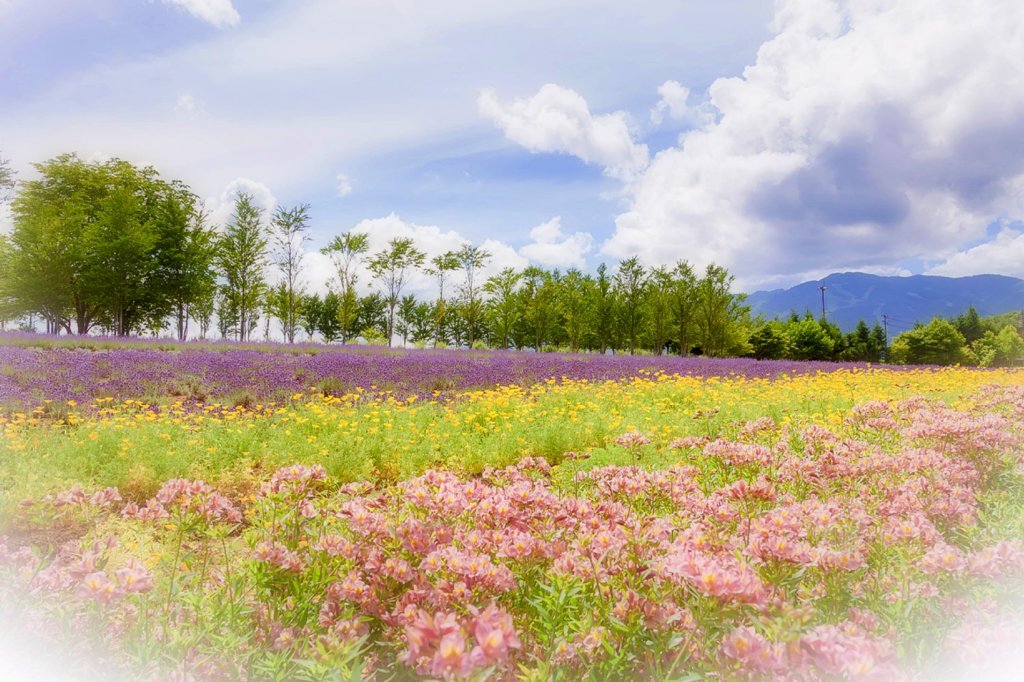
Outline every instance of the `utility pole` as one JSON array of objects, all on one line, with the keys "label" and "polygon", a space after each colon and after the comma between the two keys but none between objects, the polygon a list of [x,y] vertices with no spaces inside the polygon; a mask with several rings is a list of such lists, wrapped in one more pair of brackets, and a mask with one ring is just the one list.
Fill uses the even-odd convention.
[{"label": "utility pole", "polygon": [[885,344],[888,348],[888,318],[886,314],[882,314],[883,322],[883,326],[885,334]]},{"label": "utility pole", "polygon": [[827,287],[823,285],[818,287],[821,292],[821,302],[822,312],[821,316],[823,321],[826,319],[825,304],[825,292]]}]

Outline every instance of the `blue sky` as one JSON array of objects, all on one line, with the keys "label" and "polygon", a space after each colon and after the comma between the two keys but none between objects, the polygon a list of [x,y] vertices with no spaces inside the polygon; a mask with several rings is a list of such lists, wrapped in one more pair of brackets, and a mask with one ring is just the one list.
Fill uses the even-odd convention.
[{"label": "blue sky", "polygon": [[[0,0],[0,153],[28,178],[32,163],[72,149],[89,159],[120,156],[191,184],[217,220],[225,220],[234,191],[253,191],[265,205],[311,203],[313,249],[349,228],[370,231],[375,245],[399,235],[416,237],[431,254],[473,240],[494,253],[491,269],[528,263],[588,269],[635,254],[651,265],[685,258],[700,266],[712,261],[728,266],[745,290],[786,285],[837,270],[961,275],[988,271],[1024,277],[1024,65],[1010,55],[1024,54],[1024,15],[1013,0],[990,0],[978,8],[950,0],[837,0],[721,1],[520,0],[506,4],[459,0]],[[327,259],[310,254],[310,283],[321,288],[331,273]]]}]

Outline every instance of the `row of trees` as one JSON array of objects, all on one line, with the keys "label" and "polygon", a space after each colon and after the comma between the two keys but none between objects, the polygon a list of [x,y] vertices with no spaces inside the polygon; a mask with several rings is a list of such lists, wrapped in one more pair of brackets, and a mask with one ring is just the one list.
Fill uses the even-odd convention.
[{"label": "row of trees", "polygon": [[[97,330],[121,336],[173,329],[180,339],[189,338],[192,323],[205,338],[215,325],[221,336],[250,341],[261,326],[269,338],[271,320],[276,320],[286,341],[295,342],[299,330],[326,340],[348,342],[360,336],[390,342],[397,337],[421,344],[608,351],[703,352],[714,355],[742,353],[746,347],[747,310],[730,290],[733,279],[724,268],[712,265],[699,275],[684,261],[671,268],[646,268],[634,257],[611,269],[602,264],[593,275],[576,270],[506,269],[488,278],[482,274],[492,256],[472,243],[429,259],[411,239],[393,238],[384,249],[370,254],[370,235],[353,231],[337,236],[320,251],[330,257],[335,270],[327,296],[310,295],[303,274],[310,215],[308,206],[278,207],[269,215],[247,194],[238,194],[229,220],[222,226],[213,226],[197,198],[183,182],[163,180],[154,168],[139,168],[119,159],[89,163],[69,153],[35,166],[40,177],[20,183],[12,204],[14,230],[0,241],[0,316],[5,320],[42,318],[48,332],[85,334]],[[415,272],[425,273],[435,279],[437,296],[420,300],[407,293]],[[0,189],[14,186],[7,164],[1,164]],[[377,290],[360,296],[371,282]],[[367,272],[372,282],[358,281]]]},{"label": "row of trees", "polygon": [[862,319],[851,333],[843,334],[838,326],[823,319],[817,319],[808,311],[802,318],[795,313],[786,321],[773,320],[762,324],[752,333],[749,339],[752,354],[759,359],[825,360],[846,361],[879,362],[884,358],[887,342],[885,331],[877,324],[871,329]]},{"label": "row of trees", "polygon": [[926,324],[920,324],[896,337],[892,342],[889,355],[891,361],[903,364],[974,365],[985,367],[994,367],[1018,365],[1024,360],[1024,311],[982,318],[972,306],[965,313],[950,320],[937,318]]},{"label": "row of trees", "polygon": [[[732,278],[725,269],[711,265],[699,277],[685,261],[672,268],[644,268],[635,257],[622,261],[613,272],[602,264],[593,275],[572,268],[565,272],[532,266],[521,270],[507,268],[481,281],[479,271],[490,259],[489,253],[471,244],[426,261],[407,240],[393,240],[387,249],[369,260],[369,271],[383,284],[382,291],[358,298],[351,287],[341,286],[324,297],[309,295],[302,302],[302,326],[311,337],[318,332],[325,341],[350,339],[354,335],[385,340],[394,334],[405,343],[463,346],[483,345],[494,348],[583,350],[603,352],[613,349],[631,352],[676,353],[702,352],[713,355],[743,354],[748,323],[741,297],[730,293]],[[367,239],[363,233],[346,233],[327,247],[339,267],[338,282],[345,282]],[[402,295],[401,281],[413,267],[421,267],[437,280],[437,298],[423,301],[410,294]]]},{"label": "row of trees", "polygon": [[[634,257],[589,273],[529,267],[482,275],[492,255],[472,243],[430,258],[410,239],[398,237],[373,254],[369,234],[352,231],[337,236],[321,249],[335,267],[326,296],[309,293],[304,276],[310,218],[309,205],[281,206],[268,213],[249,194],[237,194],[230,217],[223,226],[212,225],[196,196],[182,182],[163,180],[153,168],[138,168],[120,159],[89,163],[70,153],[37,165],[39,178],[19,183],[12,204],[14,230],[0,239],[0,321],[43,319],[48,332],[85,334],[96,329],[118,335],[174,331],[180,340],[196,334],[205,339],[215,328],[223,338],[251,340],[262,325],[264,338],[269,338],[272,320],[290,344],[300,337],[347,343],[360,337],[375,342],[439,346],[548,349],[752,356],[765,359],[880,361],[927,363],[1014,364],[1024,355],[1024,344],[1010,320],[980,318],[974,309],[951,321],[937,320],[899,335],[888,350],[885,331],[862,322],[847,335],[827,320],[793,314],[788,320],[751,320],[742,296],[731,293],[733,276],[714,264],[699,272],[683,260],[670,267],[645,267]],[[407,290],[416,272],[433,277],[437,295],[419,299]],[[0,201],[9,199],[16,184],[8,163],[0,159]]]}]

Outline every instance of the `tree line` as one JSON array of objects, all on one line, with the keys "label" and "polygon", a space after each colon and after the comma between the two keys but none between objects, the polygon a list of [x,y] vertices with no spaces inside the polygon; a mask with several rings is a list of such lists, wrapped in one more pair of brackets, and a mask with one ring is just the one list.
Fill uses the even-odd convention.
[{"label": "tree line", "polygon": [[1017,365],[1024,361],[1024,310],[982,318],[972,305],[965,313],[950,319],[936,318],[925,324],[918,324],[897,336],[892,342],[889,355],[892,362],[903,364],[968,365],[986,367],[1001,367]]},{"label": "tree line", "polygon": [[[714,263],[699,271],[684,260],[672,266],[645,267],[635,256],[588,274],[578,269],[507,268],[485,277],[492,255],[473,243],[429,258],[410,238],[396,238],[372,254],[370,235],[353,230],[334,236],[320,251],[330,258],[334,271],[325,295],[310,292],[304,277],[311,209],[305,204],[265,211],[250,194],[238,193],[225,225],[214,225],[195,194],[180,180],[165,181],[153,167],[140,168],[120,159],[89,163],[70,153],[35,166],[40,177],[15,184],[8,164],[0,159],[0,200],[10,197],[15,228],[0,240],[0,324],[20,320],[29,329],[40,319],[49,333],[174,334],[180,339],[219,337],[244,341],[270,337],[272,321],[288,343],[306,340],[348,343],[360,338],[372,343],[430,346],[727,356],[781,359],[989,365],[1018,363],[1024,353],[1017,326],[981,320],[973,308],[958,319],[921,325],[896,337],[890,348],[885,330],[862,321],[845,335],[836,325],[809,312],[782,320],[752,319],[743,294],[732,294],[733,275]],[[416,272],[433,278],[436,290],[428,297],[408,292]]]},{"label": "tree line", "polygon": [[[269,214],[246,192],[236,195],[231,216],[223,226],[213,226],[197,197],[182,181],[164,179],[152,167],[140,168],[120,159],[89,163],[72,153],[35,165],[39,178],[19,182],[11,204],[15,228],[0,240],[0,316],[6,322],[21,320],[32,328],[40,319],[49,333],[85,334],[96,331],[117,335],[174,332],[179,339],[217,334],[242,341],[268,336],[274,319],[287,342],[318,338],[327,342],[365,340],[438,346],[547,349],[725,355],[744,353],[750,317],[741,295],[731,293],[732,275],[714,264],[699,273],[683,260],[672,267],[646,268],[634,257],[610,267],[602,264],[594,275],[577,269],[507,268],[487,278],[483,273],[493,256],[473,243],[430,258],[409,238],[394,238],[381,250],[370,254],[370,235],[353,230],[336,236],[320,250],[330,258],[335,270],[326,296],[308,292],[303,273],[310,218],[309,205],[279,206]],[[436,282],[436,295],[419,299],[407,290],[415,272],[427,274]],[[1,164],[3,187],[14,186],[7,164]],[[358,281],[367,272],[372,282]]]}]

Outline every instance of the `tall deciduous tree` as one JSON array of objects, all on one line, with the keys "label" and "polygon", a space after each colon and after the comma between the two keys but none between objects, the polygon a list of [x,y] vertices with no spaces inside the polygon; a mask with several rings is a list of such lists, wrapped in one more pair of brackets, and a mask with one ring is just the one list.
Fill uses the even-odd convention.
[{"label": "tall deciduous tree", "polygon": [[671,273],[666,267],[660,266],[652,269],[649,277],[648,294],[646,298],[646,311],[649,322],[649,328],[651,347],[655,355],[662,355],[673,331],[673,295],[674,281]]},{"label": "tall deciduous tree", "polygon": [[68,330],[83,334],[98,323],[118,334],[160,328],[171,309],[169,291],[176,273],[169,264],[172,235],[177,227],[195,213],[195,198],[182,183],[163,181],[154,168],[139,168],[119,159],[87,164],[72,153],[35,165],[40,177],[23,183],[13,203],[14,229],[11,236],[9,267],[3,284],[7,299],[24,313],[40,313],[47,321],[48,331]]},{"label": "tall deciduous tree", "polygon": [[589,290],[592,286],[592,280],[575,268],[570,268],[559,282],[557,295],[559,302],[559,310],[565,335],[571,352],[579,352],[588,326],[590,302]]},{"label": "tall deciduous tree", "polygon": [[465,273],[463,284],[461,291],[463,301],[460,309],[465,325],[467,340],[467,346],[472,347],[478,335],[478,329],[483,313],[480,295],[478,276],[479,270],[484,267],[491,257],[490,253],[476,245],[466,244],[456,251],[455,255]]},{"label": "tall deciduous tree", "polygon": [[602,355],[615,344],[614,338],[615,328],[616,296],[613,279],[608,273],[606,264],[602,263],[598,267],[591,296],[593,301],[591,307],[593,318],[593,330],[596,346]]},{"label": "tall deciduous tree", "polygon": [[385,300],[387,307],[387,324],[385,332],[388,346],[391,346],[395,327],[395,310],[399,302],[401,294],[413,272],[422,266],[426,255],[415,247],[412,238],[395,238],[389,241],[387,248],[377,253],[369,262],[369,268],[375,279],[379,280],[385,291]]},{"label": "tall deciduous tree", "polygon": [[239,193],[236,198],[233,214],[220,240],[218,252],[218,264],[225,280],[222,289],[226,299],[225,312],[234,316],[233,325],[239,341],[249,340],[258,322],[260,304],[263,300],[266,288],[266,275],[265,270],[268,260],[268,243],[266,229],[263,223],[263,209],[254,204],[254,197],[247,193]]},{"label": "tall deciduous tree", "polygon": [[709,263],[696,288],[695,320],[699,342],[704,353],[711,356],[725,356],[735,340],[736,323],[749,312],[742,304],[742,297],[731,292],[732,283],[734,279],[724,267]]},{"label": "tall deciduous tree", "polygon": [[648,281],[645,269],[640,263],[638,257],[633,257],[620,262],[615,278],[615,285],[620,305],[620,315],[624,336],[627,341],[630,354],[635,354],[643,321],[644,313],[643,303],[647,293]]},{"label": "tall deciduous tree", "polygon": [[518,289],[521,278],[521,274],[511,268],[504,268],[496,275],[489,278],[483,285],[483,291],[489,295],[487,310],[495,342],[498,348],[503,349],[509,348],[514,328],[521,315],[521,310],[517,294]]},{"label": "tall deciduous tree", "polygon": [[444,338],[444,325],[449,313],[447,301],[445,297],[445,286],[452,272],[461,268],[461,263],[454,251],[449,251],[434,257],[431,261],[431,267],[427,269],[427,273],[435,277],[438,284],[438,298],[433,309],[433,345],[437,348]]},{"label": "tall deciduous tree", "polygon": [[675,339],[680,356],[685,356],[690,352],[693,324],[694,309],[696,304],[696,290],[697,280],[692,266],[687,261],[678,261],[672,271],[672,290],[671,295],[672,309],[675,327]]},{"label": "tall deciduous tree", "polygon": [[166,297],[178,340],[185,340],[189,334],[189,320],[194,320],[200,325],[200,336],[204,338],[210,326],[216,282],[215,262],[217,246],[217,233],[207,225],[207,215],[198,209],[198,203],[193,196],[190,201],[164,201],[160,208],[164,227],[158,236],[157,249],[159,255],[156,276],[159,288]]},{"label": "tall deciduous tree", "polygon": [[330,257],[335,267],[339,302],[338,313],[341,342],[346,343],[359,331],[356,325],[360,307],[359,298],[355,287],[358,279],[358,270],[363,258],[369,249],[369,236],[365,233],[350,231],[334,238],[321,252]]},{"label": "tall deciduous tree", "polygon": [[303,204],[291,208],[279,207],[274,211],[270,224],[270,233],[273,244],[273,260],[283,277],[275,293],[275,316],[280,320],[284,336],[288,343],[294,343],[299,323],[301,303],[304,292],[304,286],[301,277],[304,254],[304,244],[309,241],[308,231],[309,225],[309,204]]}]

